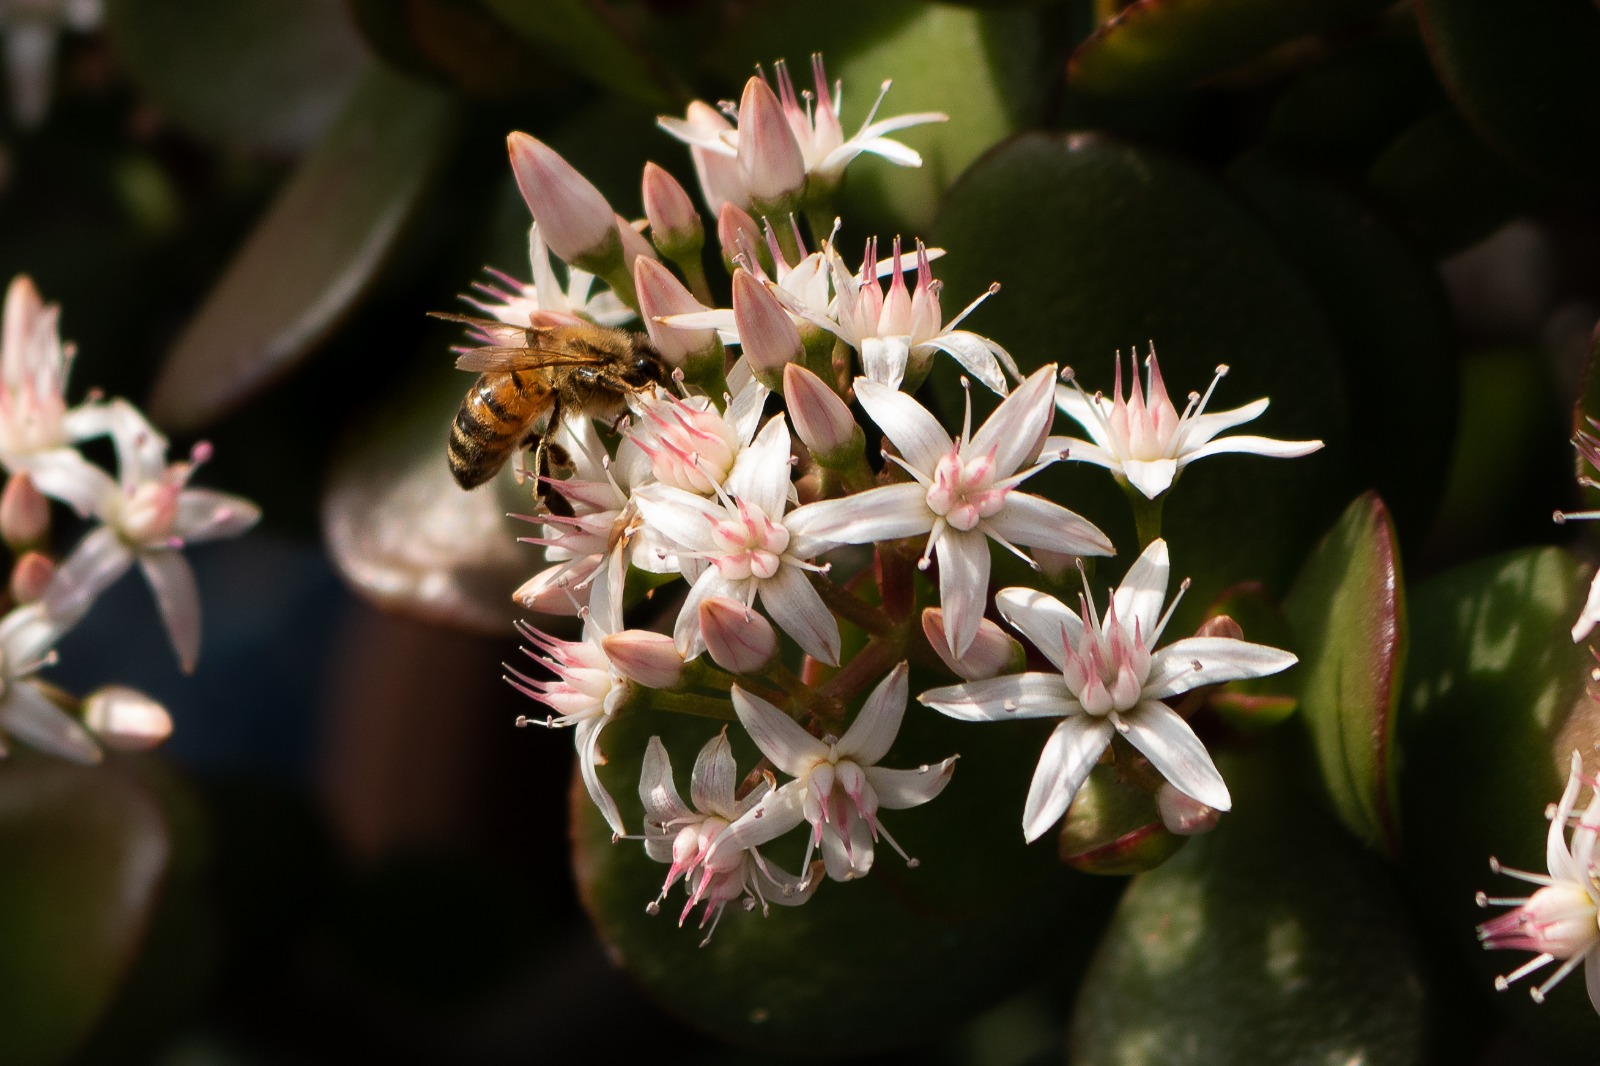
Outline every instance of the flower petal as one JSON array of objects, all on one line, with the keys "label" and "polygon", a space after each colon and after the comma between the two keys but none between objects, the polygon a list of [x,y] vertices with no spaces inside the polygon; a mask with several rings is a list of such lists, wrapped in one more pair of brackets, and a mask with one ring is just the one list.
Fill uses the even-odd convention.
[{"label": "flower petal", "polygon": [[201,638],[200,605],[197,584],[192,568],[178,551],[141,552],[139,562],[155,597],[160,614],[173,644],[184,673],[192,673],[197,663]]},{"label": "flower petal", "polygon": [[798,778],[807,773],[811,765],[828,757],[829,746],[812,736],[790,717],[768,702],[733,685],[731,697],[738,718],[763,754],[785,773]]},{"label": "flower petal", "polygon": [[1179,456],[1177,464],[1181,467],[1198,458],[1221,453],[1247,453],[1273,457],[1300,457],[1321,449],[1325,445],[1321,440],[1301,441],[1286,441],[1251,435],[1236,435],[1215,439],[1200,447]]},{"label": "flower petal", "polygon": [[944,351],[953,357],[960,366],[991,391],[1003,397],[1007,392],[1007,383],[1002,369],[1003,364],[995,352],[1005,350],[970,331],[956,330],[938,335],[918,345],[916,349],[932,348]]},{"label": "flower petal", "polygon": [[1109,744],[1113,730],[1111,723],[1104,719],[1081,715],[1066,719],[1054,729],[1044,749],[1032,780],[1024,809],[1023,826],[1025,838],[1030,843],[1044,834],[1068,811],[1078,790]]},{"label": "flower petal", "polygon": [[736,816],[734,809],[736,805],[735,793],[738,782],[736,765],[725,730],[707,742],[697,757],[691,776],[691,801],[699,811],[717,815],[732,821]]},{"label": "flower petal", "polygon": [[[1169,458],[1142,460],[1126,459],[1120,463],[1120,471],[1125,478],[1148,499],[1154,499],[1170,488],[1180,466],[1179,461]],[[1183,460],[1194,458],[1193,452]]]},{"label": "flower petal", "polygon": [[187,543],[196,543],[239,535],[255,525],[261,517],[261,510],[256,504],[240,496],[204,489],[187,489],[179,494],[173,528],[176,535]]},{"label": "flower petal", "polygon": [[953,756],[935,765],[926,765],[912,769],[893,769],[876,766],[865,767],[864,772],[877,797],[879,807],[886,809],[905,809],[925,803],[938,796],[950,781],[957,758]]},{"label": "flower petal", "polygon": [[1064,679],[1060,674],[1031,672],[969,682],[930,690],[919,695],[918,701],[956,720],[979,722],[1074,715],[1084,711]]},{"label": "flower petal", "polygon": [[51,615],[70,625],[82,618],[97,597],[124,574],[134,561],[135,554],[110,526],[100,526],[84,536],[58,568],[45,595],[45,602]]},{"label": "flower petal", "polygon": [[1101,530],[1083,517],[1054,502],[1026,493],[1010,492],[1006,496],[1001,512],[983,521],[982,527],[1019,546],[1048,549],[1066,554],[1084,556],[1108,556],[1116,553],[1113,544]]},{"label": "flower petal", "polygon": [[963,453],[976,456],[994,451],[994,469],[996,479],[1008,477],[1037,458],[1047,436],[1054,413],[1053,405],[1055,366],[1051,364],[1037,370],[1004,399],[993,413],[973,435]]},{"label": "flower petal", "polygon": [[934,517],[926,505],[926,490],[916,482],[875,487],[846,497],[809,504],[795,510],[785,519],[785,526],[793,533],[836,544],[872,543],[925,534],[932,529]]},{"label": "flower petal", "polygon": [[661,483],[653,483],[638,490],[632,497],[645,521],[659,534],[675,544],[694,550],[704,550],[710,547],[710,535],[715,522],[727,515],[726,509],[717,502]]},{"label": "flower petal", "polygon": [[1047,438],[1041,454],[1056,454],[1065,451],[1067,461],[1085,462],[1115,471],[1120,470],[1121,461],[1097,444],[1075,437],[1054,435]]},{"label": "flower petal", "polygon": [[707,864],[711,862],[712,856],[729,848],[741,850],[757,847],[787,832],[804,821],[803,808],[804,784],[800,781],[792,781],[769,793],[757,804],[736,820],[718,837],[706,858]]},{"label": "flower petal", "polygon": [[605,715],[597,715],[579,722],[574,729],[574,741],[578,756],[580,775],[588,793],[615,835],[623,837],[626,833],[617,805],[601,783],[598,774],[598,765],[606,761],[598,746],[601,732],[611,719]]},{"label": "flower petal", "polygon": [[1144,699],[1158,700],[1205,685],[1240,679],[1268,676],[1288,668],[1299,660],[1291,653],[1271,647],[1223,637],[1190,637],[1176,641],[1154,653],[1142,693]]},{"label": "flower petal", "polygon": [[40,693],[33,685],[25,682],[11,684],[0,706],[0,729],[38,750],[83,764],[98,763],[103,758],[100,749],[86,729],[77,721]]},{"label": "flower petal", "polygon": [[1154,642],[1156,628],[1165,598],[1170,567],[1168,548],[1164,539],[1157,538],[1148,545],[1128,571],[1113,596],[1117,616],[1121,625],[1131,633],[1137,621],[1141,629],[1142,638],[1148,645]]},{"label": "flower petal", "polygon": [[751,444],[740,451],[725,484],[730,495],[760,508],[769,518],[780,518],[785,508],[790,481],[789,473],[791,440],[783,415],[774,415],[764,426]]},{"label": "flower petal", "polygon": [[1185,720],[1164,704],[1151,700],[1144,700],[1133,710],[1120,716],[1126,737],[1176,789],[1203,803],[1222,811],[1231,810],[1231,797],[1224,781],[1204,745]]},{"label": "flower petal", "polygon": [[988,600],[990,561],[988,538],[978,531],[957,531],[947,526],[935,544],[939,569],[940,605],[943,609],[950,652],[956,659],[964,655],[974,640]]},{"label": "flower petal", "polygon": [[773,577],[758,583],[760,601],[776,625],[794,639],[808,655],[828,665],[838,665],[841,640],[837,621],[799,566],[783,565]]},{"label": "flower petal", "polygon": [[855,393],[862,407],[910,465],[930,476],[938,461],[953,450],[954,442],[935,417],[913,398],[892,387],[859,377],[855,382]]},{"label": "flower petal", "polygon": [[[1055,402],[1059,410],[1079,423],[1089,435],[1093,442],[1109,456],[1115,457],[1116,453],[1112,439],[1107,431],[1103,416],[1090,399],[1077,389],[1069,385],[1061,385],[1056,388]],[[1113,461],[1120,462],[1120,458]]]},{"label": "flower petal", "polygon": [[848,757],[865,768],[880,761],[888,751],[898,733],[906,707],[908,692],[908,662],[902,661],[873,689],[856,718],[835,746],[835,752],[841,757]]},{"label": "flower petal", "polygon": [[693,817],[694,812],[684,804],[675,786],[669,755],[659,737],[651,736],[641,766],[639,794],[647,822],[664,823]]},{"label": "flower petal", "polygon": [[863,373],[865,377],[888,388],[898,389],[903,380],[909,360],[910,348],[909,337],[904,334],[884,337],[875,336],[862,338],[859,348]]}]

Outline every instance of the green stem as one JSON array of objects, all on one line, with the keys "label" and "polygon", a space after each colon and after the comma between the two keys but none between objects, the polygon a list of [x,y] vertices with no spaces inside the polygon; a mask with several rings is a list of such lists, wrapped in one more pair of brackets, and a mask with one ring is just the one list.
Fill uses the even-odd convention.
[{"label": "green stem", "polygon": [[803,210],[810,234],[813,250],[819,250],[824,240],[828,239],[832,232],[836,216],[831,202],[808,202]]},{"label": "green stem", "polygon": [[715,299],[710,288],[709,281],[700,256],[696,255],[672,260],[680,269],[691,292],[700,303],[708,307],[715,307]]},{"label": "green stem", "polygon": [[1162,514],[1164,494],[1152,500],[1130,484],[1124,483],[1124,491],[1130,501],[1141,551],[1161,536]]},{"label": "green stem", "polygon": [[796,264],[800,261],[804,254],[793,229],[788,223],[787,216],[779,218],[769,218],[772,231],[783,254],[788,263],[792,265]]},{"label": "green stem", "polygon": [[697,694],[651,690],[648,704],[652,709],[725,721],[737,720],[731,701]]},{"label": "green stem", "polygon": [[848,661],[843,668],[819,689],[821,695],[842,704],[887,673],[904,655],[905,640],[903,631],[891,637],[874,636],[863,650]]},{"label": "green stem", "polygon": [[873,636],[883,636],[892,632],[896,627],[893,619],[881,609],[867,603],[820,574],[813,572],[810,576],[813,584],[830,610]]}]

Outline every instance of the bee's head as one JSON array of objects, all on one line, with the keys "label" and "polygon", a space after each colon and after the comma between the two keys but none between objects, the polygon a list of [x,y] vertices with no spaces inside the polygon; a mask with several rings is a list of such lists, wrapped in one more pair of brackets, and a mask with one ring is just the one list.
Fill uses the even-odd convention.
[{"label": "bee's head", "polygon": [[625,374],[627,382],[631,387],[644,388],[653,384],[666,386],[670,378],[670,371],[662,357],[653,347],[640,343],[636,348]]}]

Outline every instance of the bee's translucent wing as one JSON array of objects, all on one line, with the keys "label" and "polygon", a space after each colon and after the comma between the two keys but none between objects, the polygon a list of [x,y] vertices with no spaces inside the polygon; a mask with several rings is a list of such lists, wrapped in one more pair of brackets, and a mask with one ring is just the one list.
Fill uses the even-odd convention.
[{"label": "bee's translucent wing", "polygon": [[513,346],[487,346],[468,349],[458,349],[457,369],[479,372],[509,372],[565,366],[599,365],[606,361],[601,358],[559,349]]}]

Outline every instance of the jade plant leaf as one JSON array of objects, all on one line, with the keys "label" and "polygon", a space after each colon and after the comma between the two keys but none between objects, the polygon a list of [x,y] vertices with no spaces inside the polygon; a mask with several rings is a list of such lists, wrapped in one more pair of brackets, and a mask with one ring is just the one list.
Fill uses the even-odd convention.
[{"label": "jade plant leaf", "polygon": [[1072,1061],[1079,1066],[1144,1063],[1172,1066],[1307,1066],[1359,1062],[1367,1066],[1405,1066],[1423,1062],[1427,1031],[1421,958],[1401,900],[1380,860],[1358,847],[1267,767],[1219,759],[1236,804],[1211,834],[1196,838],[1163,866],[1133,879],[1083,982],[1072,1024]]},{"label": "jade plant leaf", "polygon": [[1593,663],[1587,648],[1573,643],[1568,632],[1584,600],[1589,572],[1559,548],[1526,549],[1450,571],[1416,587],[1411,598],[1412,646],[1396,734],[1405,755],[1400,791],[1405,830],[1404,866],[1435,936],[1481,1008],[1509,1015],[1536,1035],[1589,1055],[1600,1038],[1600,1025],[1576,976],[1538,1006],[1524,994],[1496,994],[1492,981],[1527,959],[1523,954],[1482,952],[1473,927],[1493,913],[1474,906],[1474,892],[1518,896],[1521,883],[1492,875],[1487,862],[1492,855],[1514,869],[1545,871],[1546,806],[1559,798],[1574,749],[1593,760],[1600,735],[1600,705],[1586,689]]},{"label": "jade plant leaf", "polygon": [[[699,906],[680,929],[676,918],[686,902],[681,885],[674,887],[654,917],[644,907],[660,893],[668,866],[649,861],[637,839],[616,842],[580,784],[574,789],[574,866],[582,898],[611,954],[656,1001],[697,1027],[747,1046],[822,1054],[855,1053],[933,1039],[1043,972],[1075,973],[1094,941],[1118,884],[1110,880],[1063,869],[1051,841],[1025,846],[1020,825],[1023,799],[1048,728],[1016,730],[951,722],[913,703],[885,766],[914,766],[961,753],[950,786],[927,806],[885,813],[884,826],[919,864],[911,869],[882,839],[870,875],[850,883],[825,882],[801,907],[772,906],[768,915],[730,904],[704,948]],[[717,730],[716,723],[642,710],[607,726],[601,744],[609,762],[600,771],[631,832],[642,822],[637,787],[642,753],[651,734],[663,737],[684,797],[696,752]],[[761,848],[765,860],[797,872],[805,845],[805,827]],[[736,726],[729,736],[741,772],[755,763],[756,751]]]},{"label": "jade plant leaf", "polygon": [[[1163,533],[1174,546],[1174,575],[1195,582],[1170,633],[1181,633],[1225,587],[1251,579],[1281,591],[1305,550],[1335,516],[1329,499],[1343,482],[1347,450],[1345,393],[1336,344],[1316,300],[1254,216],[1209,175],[1171,156],[1096,136],[1027,133],[986,154],[953,186],[944,201],[936,237],[949,252],[936,268],[955,307],[998,280],[1002,289],[964,325],[1003,344],[1026,370],[1051,362],[1071,365],[1086,391],[1111,390],[1115,352],[1154,343],[1167,387],[1181,407],[1185,393],[1206,390],[1219,363],[1230,367],[1207,408],[1220,411],[1270,396],[1271,409],[1241,431],[1290,440],[1322,439],[1328,446],[1319,453],[1293,460],[1229,454],[1204,459],[1186,467],[1165,503]],[[1099,524],[1120,548],[1119,567],[1136,554],[1127,501],[1104,470],[1067,461],[1035,477],[1029,484]],[[935,394],[952,424],[960,424],[960,390],[948,377]],[[1056,432],[1077,431],[1063,416]]]},{"label": "jade plant leaf", "polygon": [[367,54],[338,0],[110,0],[106,22],[120,58],[138,84],[169,117],[195,134],[233,147],[273,154],[295,153],[311,146],[336,118],[359,80]]},{"label": "jade plant leaf", "polygon": [[1255,57],[1286,40],[1344,26],[1383,10],[1384,0],[1135,0],[1105,22],[1073,52],[1067,72],[1071,88],[1094,94],[1143,94],[1183,88],[1199,79]]},{"label": "jade plant leaf", "polygon": [[1385,503],[1374,492],[1358,498],[1307,560],[1284,604],[1295,633],[1299,662],[1299,705],[1323,788],[1336,816],[1354,836],[1392,856],[1399,848],[1394,724],[1405,664],[1407,621],[1398,547]]},{"label": "jade plant leaf", "polygon": [[373,281],[422,198],[430,177],[450,145],[453,110],[442,93],[373,66],[341,118],[316,151],[302,163],[176,341],[154,385],[149,411],[158,422],[175,430],[191,430],[220,418],[268,381],[286,372],[326,335]]},{"label": "jade plant leaf", "polygon": [[0,955],[0,1025],[8,1064],[58,1063],[80,1044],[114,998],[142,943],[158,901],[172,848],[160,802],[122,766],[81,767],[21,752],[0,771],[0,844],[9,858],[0,871],[0,939],[7,947]]},{"label": "jade plant leaf", "polygon": [[671,108],[684,97],[681,73],[673,68],[670,57],[678,52],[651,47],[643,28],[615,8],[583,0],[484,0],[484,6],[543,53],[568,66],[576,73],[630,99],[656,108]]},{"label": "jade plant leaf", "polygon": [[1600,12],[1590,0],[1543,0],[1533,18],[1527,9],[1488,0],[1419,0],[1416,6],[1433,63],[1460,111],[1492,146],[1533,175],[1551,180],[1593,186],[1600,178],[1600,144],[1588,133],[1600,125],[1600,72],[1593,58],[1600,53]]},{"label": "jade plant leaf", "polygon": [[351,19],[380,57],[400,71],[455,87],[471,95],[490,98],[511,97],[553,88],[566,73],[477,2],[464,0],[344,0]]},{"label": "jade plant leaf", "polygon": [[511,521],[506,512],[531,509],[526,488],[519,504],[513,494],[510,471],[472,492],[462,491],[452,478],[445,457],[449,425],[473,378],[450,370],[415,383],[410,393],[384,406],[380,422],[356,431],[332,470],[323,503],[322,528],[334,564],[349,583],[377,604],[430,621],[493,635],[506,635],[516,614],[511,593],[538,568],[538,553],[515,539],[532,533],[533,527]]},{"label": "jade plant leaf", "polygon": [[1368,205],[1330,181],[1257,152],[1238,161],[1229,171],[1230,182],[1259,210],[1278,239],[1285,254],[1311,285],[1324,308],[1341,350],[1347,381],[1361,384],[1362,430],[1351,439],[1351,460],[1359,488],[1373,487],[1390,505],[1403,541],[1416,545],[1427,534],[1442,494],[1454,436],[1458,386],[1452,317],[1436,267]]}]

